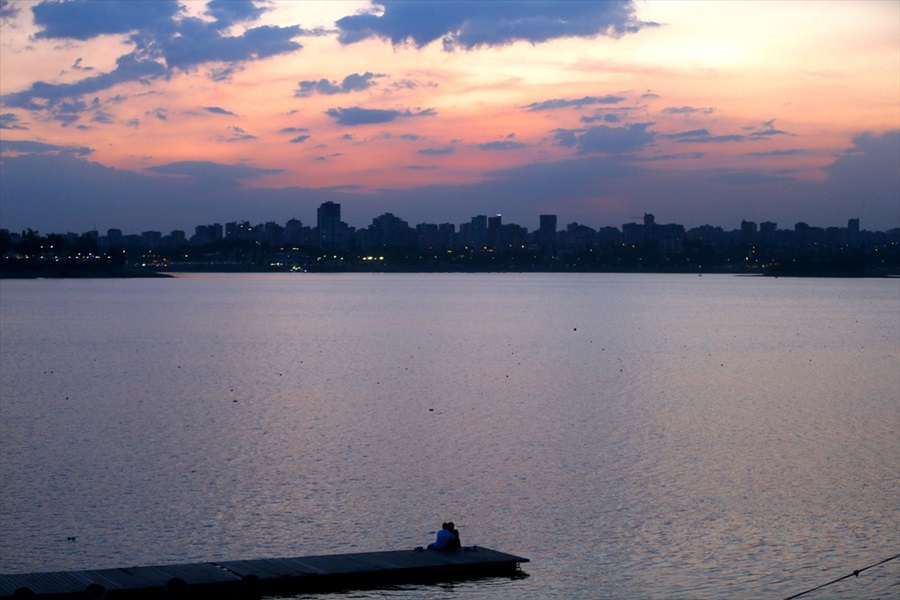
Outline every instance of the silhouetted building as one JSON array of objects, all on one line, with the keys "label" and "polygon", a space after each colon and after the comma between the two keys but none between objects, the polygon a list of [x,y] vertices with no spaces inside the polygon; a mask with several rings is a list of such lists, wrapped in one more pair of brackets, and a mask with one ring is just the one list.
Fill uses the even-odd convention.
[{"label": "silhouetted building", "polygon": [[219,241],[223,239],[223,229],[221,224],[216,223],[211,225],[200,225],[195,227],[195,234],[190,240],[192,244],[207,244]]},{"label": "silhouetted building", "polygon": [[440,225],[427,223],[423,223],[416,226],[416,245],[419,250],[428,251],[444,251],[453,249],[455,244],[456,230],[455,225],[446,223]]},{"label": "silhouetted building", "polygon": [[521,247],[525,245],[527,236],[527,229],[521,226],[514,224],[507,224],[500,226],[496,232],[494,247],[500,249],[511,249]]},{"label": "silhouetted building", "polygon": [[579,251],[588,249],[594,245],[596,232],[593,228],[573,222],[567,225],[566,229],[561,236],[562,240],[562,246]]},{"label": "silhouetted building", "polygon": [[291,219],[286,222],[284,230],[284,242],[288,244],[299,246],[300,245],[315,245],[315,241],[311,227],[305,227],[299,219]]},{"label": "silhouetted building", "polygon": [[283,242],[284,234],[284,228],[274,222],[266,222],[262,229],[263,238],[261,242],[272,245],[279,245]]},{"label": "silhouetted building", "polygon": [[327,249],[332,249],[337,248],[340,238],[340,227],[341,223],[340,218],[340,204],[328,201],[320,205],[317,212],[318,246]]},{"label": "silhouetted building", "polygon": [[536,243],[543,248],[550,246],[555,245],[557,241],[557,215],[543,214],[539,216],[539,228],[536,234]]},{"label": "silhouetted building", "polygon": [[755,221],[751,221],[741,220],[741,232],[745,242],[752,242],[756,240],[757,234],[757,225]]},{"label": "silhouetted building", "polygon": [[498,214],[487,219],[487,232],[486,245],[492,248],[497,247],[499,242],[498,236],[502,225],[502,216]]},{"label": "silhouetted building", "polygon": [[860,243],[860,239],[859,218],[853,218],[848,220],[847,235],[847,243],[852,246],[858,246]]},{"label": "silhouetted building", "polygon": [[471,218],[469,233],[471,237],[469,241],[470,245],[477,248],[481,248],[487,246],[487,219],[486,215],[478,215]]},{"label": "silhouetted building", "polygon": [[654,215],[649,213],[645,213],[643,217],[644,225],[644,241],[650,241],[656,239],[656,228],[655,219]]},{"label": "silhouetted building", "polygon": [[187,243],[186,234],[183,230],[172,230],[165,241],[166,245],[175,246],[181,245]]},{"label": "silhouetted building", "polygon": [[416,238],[414,230],[410,228],[407,222],[389,212],[375,218],[369,228],[356,232],[360,240],[360,245],[363,250],[370,250],[389,247],[400,248],[410,248],[414,246]]},{"label": "silhouetted building", "polygon": [[162,243],[162,234],[158,231],[146,231],[141,233],[143,248],[154,249],[159,248]]}]

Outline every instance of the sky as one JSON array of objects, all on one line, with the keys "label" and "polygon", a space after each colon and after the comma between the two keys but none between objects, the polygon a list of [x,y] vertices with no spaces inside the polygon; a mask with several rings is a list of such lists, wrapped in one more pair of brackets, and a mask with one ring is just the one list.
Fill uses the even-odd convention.
[{"label": "sky", "polygon": [[0,228],[62,233],[118,228],[125,232],[192,230],[197,225],[237,221],[315,224],[317,207],[326,200],[342,204],[342,219],[356,228],[389,211],[410,223],[464,223],[477,214],[502,215],[503,221],[536,230],[540,214],[557,214],[559,225],[620,226],[653,212],[657,222],[739,229],[741,220],[774,221],[784,230],[801,221],[816,227],[841,226],[858,217],[863,230],[900,228],[900,4],[897,0],[607,1],[381,0],[377,1],[109,0],[26,1],[0,0]]}]

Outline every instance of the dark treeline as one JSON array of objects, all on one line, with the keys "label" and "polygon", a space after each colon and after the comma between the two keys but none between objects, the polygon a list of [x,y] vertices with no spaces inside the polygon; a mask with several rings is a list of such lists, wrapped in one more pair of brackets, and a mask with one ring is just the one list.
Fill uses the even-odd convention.
[{"label": "dark treeline", "polygon": [[575,223],[557,231],[555,215],[541,215],[541,228],[532,232],[516,225],[503,224],[499,217],[478,216],[461,226],[420,224],[414,228],[392,214],[378,216],[368,228],[355,229],[340,221],[339,204],[321,207],[317,225],[311,228],[292,218],[285,226],[269,223],[253,226],[246,222],[198,226],[190,239],[180,230],[164,236],[157,231],[128,236],[112,228],[104,237],[95,232],[42,235],[30,229],[17,234],[0,229],[0,277],[50,277],[151,276],[172,272],[199,271],[340,271],[479,272],[516,271],[605,272],[721,272],[776,275],[879,276],[900,274],[900,229],[883,232],[860,231],[858,219],[850,219],[847,227],[816,228],[798,222],[792,230],[781,230],[773,223],[742,222],[741,230],[728,231],[709,225],[687,230],[681,226],[657,224],[652,215],[645,215],[643,222],[595,229]]}]

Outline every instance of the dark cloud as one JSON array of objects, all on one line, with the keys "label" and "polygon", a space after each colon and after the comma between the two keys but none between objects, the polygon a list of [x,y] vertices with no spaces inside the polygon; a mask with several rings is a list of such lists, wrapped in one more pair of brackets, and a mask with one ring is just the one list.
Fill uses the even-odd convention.
[{"label": "dark cloud", "polygon": [[0,129],[17,130],[27,130],[28,128],[20,123],[20,121],[17,115],[13,113],[2,113],[0,116]]},{"label": "dark cloud", "polygon": [[665,136],[679,143],[713,143],[736,142],[745,141],[745,136],[738,134],[713,136],[706,128],[672,134]]},{"label": "dark cloud", "polygon": [[72,99],[60,102],[55,105],[52,114],[53,119],[60,122],[65,127],[80,120],[82,114],[98,109],[97,101],[90,105],[79,99]]},{"label": "dark cloud", "polygon": [[5,154],[10,152],[24,154],[68,154],[76,156],[85,156],[90,154],[94,151],[88,147],[70,146],[61,146],[35,141],[26,141],[0,140],[0,153]]},{"label": "dark cloud", "polygon": [[223,67],[215,66],[208,69],[208,77],[212,80],[218,82],[230,81],[234,74],[243,70],[242,66],[236,65],[228,65]]},{"label": "dark cloud", "polygon": [[662,154],[645,157],[639,157],[634,160],[641,162],[657,162],[671,160],[678,160],[689,159],[696,160],[706,158],[707,154],[700,152],[688,152],[684,153]]},{"label": "dark cloud", "polygon": [[371,140],[379,140],[398,139],[410,141],[419,141],[425,138],[421,135],[409,133],[399,134],[395,134],[388,132],[383,132],[371,138]]},{"label": "dark cloud", "polygon": [[[653,168],[654,162],[635,160],[634,155],[580,155],[567,160],[531,164],[489,172],[480,182],[467,184],[436,184],[411,188],[368,191],[356,185],[319,189],[293,187],[277,189],[241,186],[239,180],[262,177],[273,170],[212,163],[177,163],[155,167],[153,174],[110,168],[79,158],[72,148],[34,142],[0,142],[4,155],[0,163],[0,226],[16,231],[29,227],[49,232],[114,227],[136,232],[151,229],[191,228],[198,224],[246,219],[285,221],[291,218],[314,221],[317,206],[324,201],[340,202],[345,220],[353,225],[366,225],[375,214],[391,211],[410,222],[467,222],[472,215],[493,211],[503,213],[505,221],[536,228],[538,214],[558,214],[562,223],[577,221],[593,227],[626,223],[631,215],[653,212],[659,221],[695,226],[707,223],[727,228],[738,228],[740,219],[778,222],[782,229],[802,220],[818,226],[838,225],[858,216],[864,229],[883,230],[900,226],[900,130],[879,134],[863,134],[825,170],[825,180],[811,181],[780,171]],[[652,157],[657,160],[697,157],[689,153]]]},{"label": "dark cloud", "polygon": [[786,131],[775,129],[773,125],[774,120],[763,123],[764,128],[754,131],[749,135],[752,137],[769,137],[775,135],[785,135],[792,136],[796,135]]},{"label": "dark cloud", "polygon": [[407,2],[400,0],[376,0],[372,11],[343,18],[337,21],[341,43],[348,44],[374,37],[390,40],[395,45],[411,42],[420,48],[440,38],[446,50],[457,48],[471,49],[482,46],[500,46],[519,41],[538,43],[558,38],[573,37],[591,38],[600,35],[617,37],[653,24],[640,22],[635,15],[635,5],[631,0],[596,2],[577,0],[558,0],[503,2],[460,2],[456,0],[437,0],[426,2]]},{"label": "dark cloud", "polygon": [[446,146],[442,148],[426,148],[418,150],[417,154],[423,155],[432,156],[448,155],[454,153],[455,149],[451,146]]},{"label": "dark cloud", "polygon": [[414,112],[409,109],[403,111],[397,110],[367,109],[360,107],[349,107],[347,108],[339,107],[326,110],[326,114],[334,118],[338,124],[342,125],[353,126],[391,122],[399,118],[421,116],[433,116],[437,113],[432,109],[427,109]]},{"label": "dark cloud", "polygon": [[701,129],[697,129],[671,134],[664,136],[671,139],[700,138],[711,136],[708,129],[703,128]]},{"label": "dark cloud", "polygon": [[712,180],[738,186],[755,186],[763,184],[782,183],[794,181],[797,178],[789,177],[769,172],[751,171],[734,171],[732,172],[724,172],[712,176]]},{"label": "dark cloud", "polygon": [[563,108],[574,107],[579,109],[586,105],[603,104],[616,104],[624,101],[625,97],[610,95],[604,96],[587,96],[577,99],[555,99],[539,102],[535,102],[525,106],[526,109],[531,112]]},{"label": "dark cloud", "polygon": [[207,8],[206,13],[214,18],[216,21],[215,25],[221,29],[225,28],[237,23],[257,20],[265,11],[265,9],[256,5],[252,0],[210,0],[207,4]]},{"label": "dark cloud", "polygon": [[223,141],[230,142],[248,141],[249,140],[257,139],[257,136],[248,133],[242,128],[237,126],[233,126],[228,129],[233,133],[230,137],[224,138],[223,137]]},{"label": "dark cloud", "polygon": [[496,150],[503,151],[514,150],[526,147],[524,143],[506,140],[507,141],[496,141],[487,143],[477,144],[477,147],[482,150]]},{"label": "dark cloud", "polygon": [[553,132],[557,140],[555,145],[566,147],[577,147],[578,153],[603,153],[616,154],[636,151],[649,144],[655,140],[656,132],[646,130],[653,123],[635,123],[623,127],[595,126],[580,130],[558,129]]},{"label": "dark cloud", "polygon": [[578,150],[582,153],[619,153],[635,151],[654,141],[655,133],[647,130],[651,123],[636,123],[621,127],[593,126],[578,137]]},{"label": "dark cloud", "polygon": [[71,67],[73,70],[92,71],[95,69],[89,66],[82,66],[81,64],[83,59],[79,57],[73,64]]},{"label": "dark cloud", "polygon": [[216,114],[232,116],[237,116],[236,114],[223,108],[215,106],[208,106],[206,107],[201,107],[206,111]]},{"label": "dark cloud", "polygon": [[439,167],[434,165],[408,165],[401,167],[407,170],[432,170],[439,169]]},{"label": "dark cloud", "polygon": [[[872,228],[885,229],[884,222],[897,224],[900,214],[900,153],[900,130],[892,130],[879,135],[871,133],[864,133],[852,139],[854,146],[825,169],[830,198],[834,202],[850,203],[858,216],[866,216],[872,224]],[[881,206],[891,207],[891,213],[880,217],[876,217]],[[880,224],[875,218],[881,218]]]},{"label": "dark cloud", "polygon": [[737,134],[731,135],[710,136],[703,138],[687,139],[679,140],[679,142],[719,143],[728,142],[740,142],[746,139],[744,136]]},{"label": "dark cloud", "polygon": [[32,8],[38,31],[35,38],[85,40],[108,34],[127,34],[135,50],[118,58],[112,71],[85,78],[73,83],[55,84],[36,82],[27,90],[5,95],[0,100],[5,105],[38,111],[47,110],[58,120],[68,123],[78,118],[56,114],[55,108],[59,101],[97,93],[121,83],[137,81],[147,83],[151,80],[171,76],[176,69],[189,70],[205,64],[216,63],[210,70],[211,78],[219,80],[228,79],[241,63],[297,51],[303,46],[292,40],[304,32],[297,26],[262,26],[248,29],[238,36],[227,36],[224,32],[231,24],[257,19],[263,10],[251,2],[217,0],[208,4],[208,13],[215,18],[215,22],[185,16],[180,2],[165,0],[150,1],[116,0],[73,0],[65,2],[42,2]]},{"label": "dark cloud", "polygon": [[784,150],[777,150],[761,152],[754,152],[746,153],[747,156],[769,157],[786,156],[800,156],[813,154],[809,149],[786,149]]},{"label": "dark cloud", "polygon": [[0,19],[10,19],[15,17],[19,12],[20,8],[15,5],[9,0],[0,0]]},{"label": "dark cloud", "polygon": [[417,88],[419,84],[412,80],[406,79],[402,79],[404,80],[399,80],[392,83],[391,86],[394,89],[407,89],[412,90]]},{"label": "dark cloud", "polygon": [[94,115],[91,120],[91,122],[98,123],[107,124],[115,122],[113,115],[103,111],[98,110]]},{"label": "dark cloud", "polygon": [[585,115],[580,117],[580,121],[584,123],[590,123],[594,122],[601,121],[608,123],[617,123],[621,121],[620,115],[613,113],[599,113],[592,116]]},{"label": "dark cloud", "polygon": [[688,115],[697,113],[706,114],[711,114],[715,112],[715,109],[711,108],[698,108],[687,106],[683,106],[681,107],[671,107],[665,108],[662,112],[670,114],[681,114]]},{"label": "dark cloud", "polygon": [[[195,225],[251,218],[260,211],[281,222],[311,212],[314,223],[315,207],[325,200],[339,200],[334,195],[311,189],[256,190],[233,183],[235,178],[246,179],[266,174],[242,165],[215,165],[211,163],[180,167],[163,165],[160,171],[181,173],[176,177],[112,168],[62,152],[4,157],[0,164],[0,177],[3,192],[0,196],[0,227],[16,230],[39,227],[42,232],[86,231],[95,228],[103,232],[113,226],[127,232],[182,229],[190,235]],[[218,184],[216,179],[225,179],[227,184]]]},{"label": "dark cloud", "polygon": [[40,81],[33,83],[30,89],[24,91],[5,95],[0,99],[4,105],[32,110],[43,110],[48,109],[53,113],[56,106],[61,101],[99,92],[121,83],[133,81],[142,81],[159,77],[165,74],[166,70],[164,66],[151,60],[138,59],[134,53],[120,56],[116,62],[116,68],[110,72],[86,78],[72,84],[50,84]]},{"label": "dark cloud", "polygon": [[235,187],[240,186],[240,180],[255,179],[267,174],[281,173],[285,169],[266,169],[242,164],[230,165],[222,164],[209,161],[182,161],[148,168],[147,171],[160,174],[181,176],[195,181],[200,184],[218,188],[225,187]]},{"label": "dark cloud", "polygon": [[304,134],[293,138],[288,142],[295,144],[304,142],[312,136],[308,134]]},{"label": "dark cloud", "polygon": [[41,2],[32,8],[35,23],[40,29],[34,36],[39,39],[66,39],[87,40],[100,35],[129,33],[141,30],[165,31],[173,29],[174,18],[183,12],[180,3],[173,0],[143,1],[138,2],[110,0],[100,2],[89,0],[72,0],[67,2]]},{"label": "dark cloud", "polygon": [[295,97],[306,97],[316,94],[332,95],[337,94],[344,94],[367,89],[375,84],[374,78],[384,77],[384,74],[374,74],[369,71],[361,75],[357,73],[346,76],[340,84],[323,79],[317,81],[313,80],[299,81],[299,87],[294,94]]},{"label": "dark cloud", "polygon": [[299,133],[308,132],[309,130],[308,128],[298,127],[287,127],[280,130],[279,129],[279,133]]},{"label": "dark cloud", "polygon": [[553,145],[564,147],[573,147],[577,145],[578,141],[578,134],[585,130],[557,129],[552,132],[557,142]]},{"label": "dark cloud", "polygon": [[252,60],[257,60],[277,55],[290,53],[300,49],[301,45],[291,39],[301,34],[300,28],[296,26],[283,27],[269,26],[262,26],[246,30],[241,36],[226,37],[212,25],[196,19],[184,19],[179,26],[180,35],[166,38],[159,46],[168,67],[187,70],[204,63],[213,62],[235,63]]}]

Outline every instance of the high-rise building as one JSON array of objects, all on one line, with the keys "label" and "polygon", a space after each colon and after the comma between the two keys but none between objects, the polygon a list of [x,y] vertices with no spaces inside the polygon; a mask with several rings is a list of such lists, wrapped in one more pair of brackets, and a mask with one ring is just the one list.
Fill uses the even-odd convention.
[{"label": "high-rise building", "polygon": [[552,236],[556,234],[557,230],[557,215],[545,214],[539,215],[539,231],[544,235]]},{"label": "high-rise building", "polygon": [[752,221],[742,220],[741,223],[741,230],[742,236],[744,240],[750,242],[755,241],[757,234],[758,228],[756,222]]},{"label": "high-rise building", "polygon": [[339,240],[340,225],[341,221],[340,208],[340,204],[329,201],[321,204],[317,211],[318,242],[320,247],[325,248],[332,249],[337,247]]},{"label": "high-rise building", "polygon": [[847,235],[847,243],[853,246],[858,246],[860,243],[860,227],[859,218],[853,218],[848,220]]},{"label": "high-rise building", "polygon": [[471,245],[477,248],[480,248],[485,246],[487,242],[487,215],[478,215],[471,218],[470,224],[471,226],[470,232],[471,236]]},{"label": "high-rise building", "polygon": [[557,215],[545,214],[539,215],[539,227],[536,238],[537,243],[541,246],[545,247],[555,243],[557,235]]},{"label": "high-rise building", "polygon": [[496,247],[498,244],[498,235],[502,225],[502,216],[498,214],[487,219],[487,240],[486,245],[492,248]]},{"label": "high-rise building", "polygon": [[645,242],[655,240],[657,239],[657,234],[654,214],[646,213],[643,215],[644,227],[643,235]]}]

